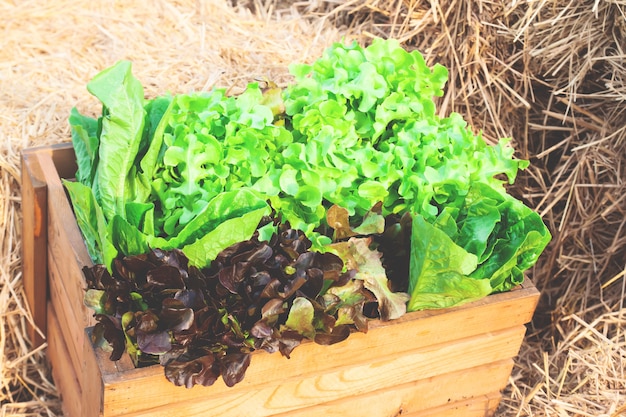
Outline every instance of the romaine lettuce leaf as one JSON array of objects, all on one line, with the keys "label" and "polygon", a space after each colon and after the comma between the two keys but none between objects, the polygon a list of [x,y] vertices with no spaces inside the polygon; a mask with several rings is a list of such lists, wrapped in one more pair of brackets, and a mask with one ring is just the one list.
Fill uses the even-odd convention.
[{"label": "romaine lettuce leaf", "polygon": [[105,264],[110,270],[113,260],[117,255],[117,251],[112,242],[110,236],[107,231],[107,223],[103,213],[94,196],[91,188],[81,183],[71,181],[63,180],[63,184],[67,190],[74,210],[78,225],[82,233],[89,253],[94,263],[99,264]]},{"label": "romaine lettuce leaf", "polygon": [[261,194],[249,188],[242,188],[238,190],[226,191],[219,194],[214,197],[208,202],[200,213],[196,216],[177,234],[168,239],[168,246],[172,248],[181,248],[192,243],[206,235],[209,232],[215,229],[218,225],[226,220],[239,217],[251,211],[259,209],[268,209],[267,203]]},{"label": "romaine lettuce leaf", "polygon": [[69,120],[72,133],[72,142],[76,157],[78,168],[76,174],[76,180],[86,185],[91,187],[93,183],[98,162],[98,158],[99,138],[97,134],[98,124],[97,120],[85,115],[81,115],[76,108],[72,108]]},{"label": "romaine lettuce leaf", "polygon": [[106,219],[112,219],[115,214],[125,216],[125,203],[134,200],[134,191],[137,172],[135,161],[142,139],[145,120],[144,99],[144,93],[142,85],[131,73],[131,63],[127,61],[120,61],[115,65],[97,74],[87,85],[87,90],[100,100],[104,106],[101,133],[99,140],[99,159],[98,168],[96,173],[98,186],[96,198],[101,206]]},{"label": "romaine lettuce leaf", "polygon": [[472,275],[476,277],[489,277],[494,292],[506,291],[522,283],[524,279],[523,272],[535,264],[539,256],[551,240],[551,234],[538,214],[513,197],[507,195],[503,197],[503,201],[499,206],[503,221],[498,226],[498,233],[491,236],[488,242],[492,245],[489,249],[491,253]]},{"label": "romaine lettuce leaf", "polygon": [[136,255],[147,253],[151,249],[149,245],[147,236],[136,227],[132,225],[121,216],[119,215],[115,215],[108,224],[108,234],[111,238],[119,252],[125,256]]},{"label": "romaine lettuce leaf", "polygon": [[469,276],[477,268],[477,257],[456,244],[452,240],[448,235],[425,220],[423,216],[416,214],[413,218],[411,246],[409,289],[408,311],[413,311],[425,309],[450,307],[481,298],[489,294],[492,290],[489,279],[476,279]]},{"label": "romaine lettuce leaf", "polygon": [[262,208],[254,210],[244,214],[240,217],[232,218],[219,223],[215,228],[196,241],[182,248],[183,253],[188,257],[191,264],[200,268],[208,267],[210,263],[220,252],[233,244],[247,240],[251,238],[258,226],[262,218],[270,213],[270,208],[267,206]]}]

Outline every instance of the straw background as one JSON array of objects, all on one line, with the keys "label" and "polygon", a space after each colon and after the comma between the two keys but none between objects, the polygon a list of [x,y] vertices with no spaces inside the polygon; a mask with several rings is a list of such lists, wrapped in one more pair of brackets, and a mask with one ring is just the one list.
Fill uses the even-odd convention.
[{"label": "straw background", "polygon": [[95,74],[121,59],[133,60],[133,72],[146,88],[146,95],[207,90],[216,85],[239,91],[250,81],[269,79],[283,85],[290,80],[288,63],[312,61],[332,42],[344,39],[366,43],[374,36],[398,38],[407,48],[418,48],[432,65],[437,61],[450,69],[450,82],[438,104],[442,115],[457,110],[490,142],[511,135],[519,157],[530,159],[532,166],[522,173],[510,191],[540,213],[555,238],[530,274],[543,296],[518,358],[497,416],[626,416],[626,310],[623,305],[626,281],[626,0],[315,0],[307,1],[265,0],[203,0],[69,1],[0,0],[0,345],[3,353],[0,363],[0,416],[61,416],[60,406],[43,349],[32,350],[24,328],[30,319],[21,284],[20,149],[70,140],[67,120],[71,107],[95,116],[101,109],[84,87]]}]

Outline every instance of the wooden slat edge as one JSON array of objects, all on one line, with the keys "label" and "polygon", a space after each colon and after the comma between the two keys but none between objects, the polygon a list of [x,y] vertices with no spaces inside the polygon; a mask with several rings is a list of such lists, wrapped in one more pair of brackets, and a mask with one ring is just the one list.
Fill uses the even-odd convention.
[{"label": "wooden slat edge", "polygon": [[[70,302],[64,289],[63,275],[59,272],[58,263],[50,256],[48,261],[49,269],[49,302],[54,306],[56,319],[59,324],[69,357],[70,363],[79,376],[82,368],[81,360],[84,329],[71,307],[74,303]],[[82,386],[82,380],[78,381]]]},{"label": "wooden slat edge", "polygon": [[69,358],[69,354],[60,325],[56,318],[54,308],[51,303],[48,303],[47,315],[48,327],[48,337],[49,341],[47,349],[47,354],[52,367],[52,374],[57,388],[61,397],[63,410],[66,417],[83,417],[81,406],[81,390],[78,378]]},{"label": "wooden slat edge", "polygon": [[[223,382],[219,381],[213,386],[188,389],[175,386],[166,381],[160,383],[150,380],[136,381],[126,381],[113,385],[105,385],[105,416],[153,416],[168,417],[175,411],[169,399],[177,398],[177,406],[183,415],[200,415],[203,410],[211,415],[232,416],[251,415],[266,416],[312,406],[350,396],[363,394],[396,385],[399,380],[410,382],[508,359],[516,355],[526,329],[521,326],[491,334],[486,334],[444,345],[425,348],[394,355],[371,352],[369,361],[342,368],[284,379],[278,382],[258,385],[255,389],[241,389],[236,386],[232,388],[219,389]],[[142,386],[151,386],[150,390],[136,390]],[[280,374],[281,368],[277,367],[273,372]],[[285,363],[282,369],[289,367],[289,363]]]},{"label": "wooden slat edge", "polygon": [[401,417],[494,417],[501,398],[500,392],[494,392],[475,398],[462,400],[424,412],[409,413]]},{"label": "wooden slat edge", "polygon": [[[38,150],[34,154],[38,161],[44,179],[47,186],[47,202],[48,230],[47,235],[48,297],[53,304],[56,316],[74,369],[82,375],[81,368],[81,358],[84,341],[84,330],[90,321],[91,312],[87,311],[82,302],[84,287],[81,266],[84,262],[91,262],[76,222],[59,175],[59,167],[55,166],[55,161],[65,167],[72,164],[73,153],[64,152],[52,147],[47,147]],[[79,378],[79,385],[82,385],[82,378]],[[65,156],[59,157],[59,151]]]},{"label": "wooden slat edge", "polygon": [[42,345],[47,331],[46,307],[47,295],[47,258],[46,254],[47,244],[47,186],[38,159],[31,150],[23,150],[21,164],[22,198],[22,271],[23,283],[27,301],[33,321],[28,328],[28,336],[34,347]]},{"label": "wooden slat edge", "polygon": [[83,384],[82,389],[82,407],[83,417],[98,417],[103,415],[103,401],[104,385],[95,352],[90,342],[93,328],[86,328],[84,338],[85,342],[83,347],[82,362],[83,360],[82,375]]},{"label": "wooden slat edge", "polygon": [[[389,416],[400,415],[404,416],[408,413],[423,413],[429,410],[465,399],[479,397],[505,386],[507,382],[514,363],[511,358],[496,362],[406,383],[400,382],[395,386],[359,395],[344,398],[315,406],[274,415],[271,417],[301,417],[331,415],[338,415]],[[441,387],[452,387],[443,391]],[[488,384],[478,383],[487,380]]]}]

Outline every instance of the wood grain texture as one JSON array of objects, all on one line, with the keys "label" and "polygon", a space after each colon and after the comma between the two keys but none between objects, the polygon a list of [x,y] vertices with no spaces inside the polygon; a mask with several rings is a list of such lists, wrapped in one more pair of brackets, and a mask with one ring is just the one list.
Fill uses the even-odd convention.
[{"label": "wood grain texture", "polygon": [[405,415],[403,413],[402,417],[494,417],[501,397],[500,392],[494,392],[489,394],[462,400],[448,404],[423,412],[412,413]]},{"label": "wood grain texture", "polygon": [[[82,363],[81,375],[82,383],[81,399],[82,411],[84,417],[92,417],[101,416],[103,412],[103,401],[104,385],[102,381],[101,373],[96,353],[90,342],[91,338],[91,328],[85,330],[83,350],[81,359]],[[113,363],[111,360],[109,363]]]},{"label": "wood grain texture", "polygon": [[[335,359],[333,346],[326,346],[319,352],[330,365],[330,369],[322,372],[313,367],[301,375],[285,377],[282,370],[289,371],[290,365],[283,357],[283,366],[274,368],[274,373],[284,377],[279,381],[271,383],[262,375],[255,375],[253,362],[248,370],[252,374],[247,376],[256,386],[247,389],[238,385],[224,389],[221,380],[212,387],[195,387],[191,389],[182,389],[162,380],[129,380],[105,386],[104,416],[168,416],[175,412],[181,415],[191,415],[240,416],[245,415],[270,416],[345,398],[357,396],[386,388],[392,388],[400,384],[424,379],[508,359],[515,355],[525,332],[523,325],[512,328],[443,344],[438,344],[400,353],[390,354],[373,346],[367,361],[347,365]],[[494,387],[494,381],[480,380],[491,390],[500,390],[502,386]],[[149,390],[132,390],[133,386],[150,386]],[[264,355],[255,359],[271,358],[277,355]],[[177,398],[176,404],[171,404],[170,398]]]},{"label": "wood grain texture", "polygon": [[33,322],[28,328],[28,336],[35,348],[42,344],[46,333],[47,273],[47,185],[39,164],[36,151],[26,150],[22,153],[21,160],[22,202],[21,206],[22,216],[22,268],[23,282],[26,299],[32,315]]},{"label": "wood grain texture", "polygon": [[82,334],[80,325],[77,316],[71,309],[71,304],[66,294],[63,289],[63,281],[57,277],[62,276],[59,274],[56,262],[49,263],[50,279],[49,283],[50,291],[50,301],[54,307],[55,311],[55,320],[58,322],[68,355],[68,360],[73,369],[77,372],[81,369],[81,365],[82,347],[85,341]]},{"label": "wood grain texture", "polygon": [[300,417],[328,415],[348,416],[352,415],[365,416],[391,416],[400,415],[404,416],[409,413],[423,412],[440,406],[444,404],[451,404],[469,398],[479,397],[487,394],[496,387],[505,387],[513,365],[513,359],[506,359],[501,361],[476,367],[434,376],[405,383],[398,381],[397,385],[355,396],[347,397],[314,406],[273,415],[276,417]]},{"label": "wood grain texture", "polygon": [[66,158],[55,157],[55,152],[49,148],[37,154],[39,163],[47,185],[47,223],[48,227],[47,236],[47,257],[49,296],[54,308],[57,320],[61,327],[69,358],[70,364],[79,378],[78,383],[82,388],[82,359],[85,342],[84,333],[85,328],[94,324],[93,313],[83,305],[84,291],[86,287],[81,267],[92,264],[64,190],[55,161],[67,165]]},{"label": "wood grain texture", "polygon": [[48,344],[47,351],[47,355],[52,366],[52,374],[57,388],[61,396],[63,412],[65,417],[84,417],[82,410],[82,394],[78,376],[70,359],[70,354],[66,345],[62,327],[58,320],[52,303],[48,303],[47,314]]}]

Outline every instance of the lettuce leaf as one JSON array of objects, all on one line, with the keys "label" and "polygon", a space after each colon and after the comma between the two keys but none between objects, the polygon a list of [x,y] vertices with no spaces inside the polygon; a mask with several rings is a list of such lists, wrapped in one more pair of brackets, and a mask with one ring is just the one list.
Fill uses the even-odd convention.
[{"label": "lettuce leaf", "polygon": [[183,253],[188,257],[191,264],[201,268],[208,267],[210,263],[221,251],[234,244],[240,242],[250,239],[256,230],[262,218],[270,213],[270,208],[268,206],[254,210],[244,214],[240,217],[228,219],[218,224],[215,228],[193,243],[187,245],[182,248]]},{"label": "lettuce leaf", "polygon": [[470,185],[466,195],[447,203],[442,212],[433,223],[438,228],[444,231],[453,241],[478,258],[478,266],[471,276],[475,278],[489,278],[494,292],[507,291],[523,282],[523,272],[534,264],[551,239],[551,235],[538,214],[510,195],[503,193],[489,185],[481,182],[475,182]]},{"label": "lettuce leaf", "polygon": [[137,170],[135,164],[135,158],[138,152],[142,139],[145,120],[144,99],[144,93],[142,85],[131,73],[131,63],[127,61],[120,61],[115,65],[97,74],[87,85],[88,91],[98,98],[104,106],[98,150],[99,160],[96,178],[98,184],[96,198],[101,206],[106,219],[111,220],[115,214],[125,216],[125,203],[134,200],[134,193]]},{"label": "lettuce leaf", "polygon": [[378,303],[378,309],[381,320],[391,320],[399,318],[406,313],[409,296],[401,292],[392,292],[387,277],[386,272],[381,261],[381,253],[375,250],[370,249],[371,237],[363,238],[351,237],[348,241],[338,242],[332,244],[327,248],[343,259],[348,269],[352,269],[356,270],[355,279],[363,281],[364,287],[373,293]]},{"label": "lettuce leaf", "polygon": [[107,231],[107,223],[101,208],[97,202],[91,188],[79,182],[75,182],[63,180],[63,184],[67,190],[72,204],[78,225],[83,235],[90,256],[95,264],[104,264],[110,267],[114,258],[117,256],[117,251],[111,240],[110,236]]},{"label": "lettuce leaf", "polygon": [[431,223],[418,213],[413,217],[410,274],[409,282],[411,297],[409,309],[430,308],[434,306],[444,307],[475,299],[493,292],[507,291],[523,282],[524,278],[523,271],[532,266],[551,239],[551,235],[538,214],[511,196],[480,182],[474,182],[465,196],[460,195],[445,204],[437,218]]},{"label": "lettuce leaf", "polygon": [[489,237],[489,255],[471,276],[478,277],[488,277],[495,292],[507,291],[523,282],[524,278],[523,272],[535,264],[539,256],[551,240],[551,235],[538,214],[511,196],[504,196],[499,207],[502,217],[501,223],[497,225],[498,232]]},{"label": "lettuce leaf", "polygon": [[76,157],[78,168],[76,174],[76,180],[90,187],[93,183],[98,162],[98,156],[99,138],[97,134],[98,126],[98,121],[88,116],[81,115],[75,107],[73,107],[69,119],[72,135],[72,142]]},{"label": "lettuce leaf", "polygon": [[476,279],[469,276],[477,268],[477,257],[453,242],[447,234],[426,221],[423,216],[416,214],[413,218],[411,246],[409,289],[410,299],[408,303],[408,311],[412,311],[435,308],[445,308],[479,299],[491,293],[492,289],[488,279]]}]

